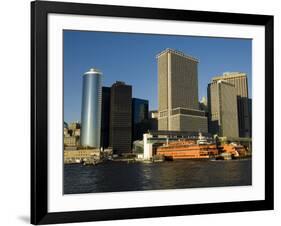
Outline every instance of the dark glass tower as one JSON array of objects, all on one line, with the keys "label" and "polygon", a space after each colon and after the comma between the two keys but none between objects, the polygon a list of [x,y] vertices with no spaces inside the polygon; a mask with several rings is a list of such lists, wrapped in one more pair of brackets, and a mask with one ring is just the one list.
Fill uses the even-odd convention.
[{"label": "dark glass tower", "polygon": [[132,86],[127,85],[123,82],[118,81],[112,85],[110,92],[110,145],[114,153],[117,154],[127,153],[131,152],[132,134]]},{"label": "dark glass tower", "polygon": [[149,127],[148,116],[148,100],[133,98],[132,101],[132,123],[133,129],[132,131],[133,141],[137,140],[141,140],[143,137],[143,133],[146,133]]},{"label": "dark glass tower", "polygon": [[101,147],[106,148],[109,146],[109,136],[110,118],[110,87],[102,87],[102,105],[101,124]]}]

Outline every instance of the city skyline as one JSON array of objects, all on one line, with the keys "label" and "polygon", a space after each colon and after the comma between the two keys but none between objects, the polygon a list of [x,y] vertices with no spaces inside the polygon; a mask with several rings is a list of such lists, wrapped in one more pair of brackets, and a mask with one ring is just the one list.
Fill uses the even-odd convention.
[{"label": "city skyline", "polygon": [[182,36],[137,34],[98,32],[64,31],[64,120],[68,122],[81,120],[82,84],[82,76],[89,68],[94,67],[99,68],[103,73],[103,81],[102,86],[110,86],[114,83],[119,80],[123,81],[127,84],[132,86],[132,97],[137,98],[145,99],[149,101],[149,110],[154,110],[158,109],[157,83],[157,64],[156,55],[167,48],[173,48],[199,59],[198,69],[199,101],[203,96],[207,97],[207,86],[213,77],[227,71],[240,71],[247,74],[249,83],[249,97],[251,97],[251,40],[232,39]]}]

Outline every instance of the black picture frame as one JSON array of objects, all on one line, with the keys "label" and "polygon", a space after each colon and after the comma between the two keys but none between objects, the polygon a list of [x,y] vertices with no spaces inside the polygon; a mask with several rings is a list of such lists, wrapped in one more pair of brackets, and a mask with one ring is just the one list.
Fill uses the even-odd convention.
[{"label": "black picture frame", "polygon": [[[214,12],[150,8],[87,4],[37,1],[31,3],[31,224],[40,224],[63,223],[108,220],[174,216],[198,214],[206,214],[247,211],[270,210],[274,209],[274,203],[273,140],[273,127],[274,123],[273,112],[274,102],[273,89],[274,85],[273,76],[273,16]],[[48,156],[48,90],[48,69],[47,42],[48,14],[52,13],[82,15],[110,16],[128,18],[140,18],[185,21],[210,22],[214,23],[235,24],[262,25],[265,27],[265,139],[265,200],[235,202],[213,203],[180,205],[149,207],[82,211],[64,212],[48,212],[48,170],[47,166]]]}]

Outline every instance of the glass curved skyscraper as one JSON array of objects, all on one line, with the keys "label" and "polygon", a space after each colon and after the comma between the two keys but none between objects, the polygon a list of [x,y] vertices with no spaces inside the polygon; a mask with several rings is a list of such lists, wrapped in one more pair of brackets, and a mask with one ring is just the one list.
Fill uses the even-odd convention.
[{"label": "glass curved skyscraper", "polygon": [[91,147],[100,148],[100,144],[101,122],[101,114],[102,82],[102,74],[98,69],[92,68],[83,75],[82,107],[81,116],[81,139],[80,141],[82,146],[87,147],[85,146]]}]

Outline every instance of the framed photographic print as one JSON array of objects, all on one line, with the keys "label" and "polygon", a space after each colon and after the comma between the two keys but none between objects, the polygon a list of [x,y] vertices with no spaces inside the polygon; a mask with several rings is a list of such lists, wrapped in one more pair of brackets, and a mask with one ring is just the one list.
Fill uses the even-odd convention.
[{"label": "framed photographic print", "polygon": [[273,16],[181,10],[70,3],[36,1],[31,4],[31,224],[44,224],[156,217],[263,210],[273,210]]}]

